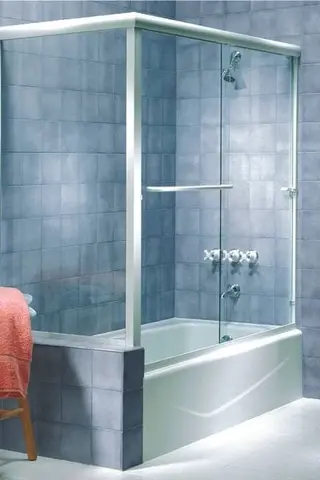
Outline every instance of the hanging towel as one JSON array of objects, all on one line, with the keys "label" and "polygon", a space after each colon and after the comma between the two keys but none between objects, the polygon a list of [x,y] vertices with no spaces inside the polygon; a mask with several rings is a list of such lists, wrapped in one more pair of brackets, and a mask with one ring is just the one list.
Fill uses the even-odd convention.
[{"label": "hanging towel", "polygon": [[32,355],[32,340],[29,309],[26,301],[22,293],[18,290],[14,288],[0,287],[0,398],[11,398],[26,397],[30,373],[30,367]]}]

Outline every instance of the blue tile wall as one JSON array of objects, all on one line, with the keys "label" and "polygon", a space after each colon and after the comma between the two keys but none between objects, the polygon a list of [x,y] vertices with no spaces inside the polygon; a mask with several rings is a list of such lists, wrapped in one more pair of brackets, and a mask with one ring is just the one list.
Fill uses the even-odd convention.
[{"label": "blue tile wall", "polygon": [[[125,36],[123,31],[113,31],[3,42],[3,127],[1,258],[1,284],[19,286],[25,292],[37,292],[38,317],[34,319],[33,327],[40,330],[90,335],[124,327],[125,209]],[[146,159],[149,181],[174,183],[175,127],[175,38],[150,35],[151,44],[144,42],[143,70],[148,82],[144,86],[144,108],[143,122],[146,133]],[[175,2],[121,2],[77,1],[73,2],[39,1],[25,3],[0,1],[0,24],[8,24],[134,11],[175,17]],[[155,255],[152,250],[146,254],[150,262],[160,269],[166,267],[174,278],[174,197],[155,204],[145,201],[144,237],[150,238],[150,249],[164,237],[164,255]],[[159,305],[150,321],[173,315],[173,283],[159,283],[153,292]],[[152,280],[147,269],[143,279],[147,286]],[[160,176],[155,178],[151,172],[159,168]]]}]

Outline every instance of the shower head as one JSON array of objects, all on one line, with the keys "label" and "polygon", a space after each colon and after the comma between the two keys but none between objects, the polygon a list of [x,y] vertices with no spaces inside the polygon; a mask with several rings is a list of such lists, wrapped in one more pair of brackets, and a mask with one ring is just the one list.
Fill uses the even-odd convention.
[{"label": "shower head", "polygon": [[231,51],[229,65],[226,69],[223,70],[222,75],[223,80],[227,82],[228,83],[233,83],[235,84],[235,88],[236,90],[240,89],[245,88],[245,84],[243,79],[240,73],[240,68],[239,70],[238,64],[240,61],[242,56],[240,52],[238,51],[233,51],[232,53]]},{"label": "shower head", "polygon": [[222,74],[223,76],[223,80],[229,83],[234,83],[236,79],[235,78],[234,73],[234,69],[229,67],[228,68],[223,70]]}]

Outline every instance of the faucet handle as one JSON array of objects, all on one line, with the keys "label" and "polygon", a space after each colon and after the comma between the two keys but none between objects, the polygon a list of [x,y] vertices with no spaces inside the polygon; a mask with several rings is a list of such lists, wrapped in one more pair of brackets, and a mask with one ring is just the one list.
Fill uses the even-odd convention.
[{"label": "faucet handle", "polygon": [[214,263],[219,263],[220,261],[223,262],[227,257],[227,252],[226,250],[214,249],[209,251],[208,250],[204,250],[204,254],[205,254],[204,260],[208,260],[207,259]]},{"label": "faucet handle", "polygon": [[245,259],[248,261],[249,265],[253,265],[257,264],[257,263],[259,259],[259,255],[257,251],[253,250],[249,251],[248,250],[245,254]]},{"label": "faucet handle", "polygon": [[228,255],[228,259],[230,263],[234,264],[238,264],[242,263],[245,257],[243,252],[238,249],[231,249]]},{"label": "faucet handle", "polygon": [[204,260],[208,260],[213,261],[212,254],[213,251],[211,249],[210,251],[206,249],[204,251],[205,257],[204,255]]}]

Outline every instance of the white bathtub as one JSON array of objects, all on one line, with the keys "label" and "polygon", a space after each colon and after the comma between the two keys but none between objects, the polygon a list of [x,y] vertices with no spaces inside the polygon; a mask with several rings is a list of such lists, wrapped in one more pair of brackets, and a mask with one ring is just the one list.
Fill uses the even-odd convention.
[{"label": "white bathtub", "polygon": [[230,323],[221,326],[221,329],[219,333],[219,323],[215,321],[175,318],[144,325],[142,329],[142,344],[145,349],[145,359],[146,365],[161,362],[165,360],[175,358],[175,362],[182,355],[194,356],[198,350],[214,346],[219,343],[219,336],[229,335],[232,339],[236,339],[268,330],[273,327],[262,325]]},{"label": "white bathtub", "polygon": [[[222,324],[220,332],[218,322],[214,321],[182,319],[173,318],[142,326],[142,343],[145,349],[146,362],[144,384],[143,441],[143,459],[146,461],[281,406],[302,397],[302,356],[301,333],[294,325],[282,326],[272,326],[237,323]],[[50,334],[43,332],[34,332],[36,343],[82,346],[95,344],[99,346],[108,344],[113,348],[123,348],[125,337],[124,330],[89,337],[61,334]],[[219,344],[219,336],[230,335],[234,340]]]},{"label": "white bathtub", "polygon": [[236,340],[218,345],[218,323],[196,320],[171,319],[142,327],[142,342],[145,348],[146,358],[146,368],[144,386],[143,445],[144,443],[143,457],[145,461],[166,453],[295,400],[302,396],[302,366],[301,333],[294,325],[276,327],[242,324],[229,324],[223,327],[221,335],[228,334]]},{"label": "white bathtub", "polygon": [[[145,350],[145,363],[150,366],[151,364],[156,363],[153,367],[159,366],[158,362],[162,362],[169,359],[177,361],[182,355],[184,359],[198,354],[198,350],[205,349],[219,344],[219,338],[225,335],[229,335],[232,339],[237,339],[262,332],[273,328],[272,326],[240,323],[234,323],[230,322],[222,325],[219,332],[219,321],[211,320],[190,319],[178,318],[169,319],[143,325],[141,329],[141,343]],[[105,333],[94,335],[95,338],[105,339],[108,342],[116,344],[125,342],[125,333],[123,329],[118,331]]]}]

